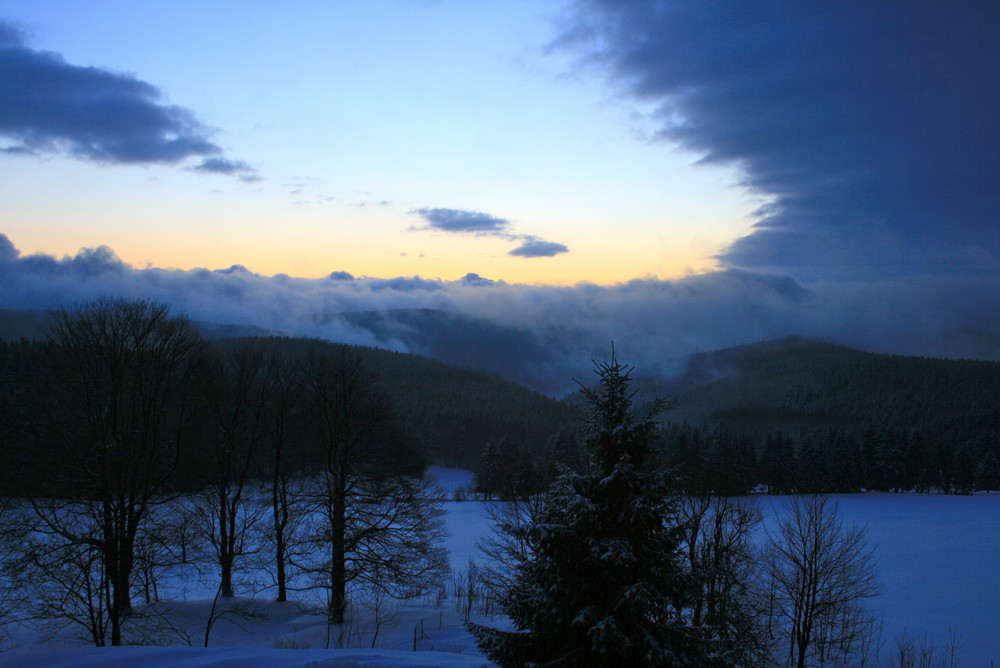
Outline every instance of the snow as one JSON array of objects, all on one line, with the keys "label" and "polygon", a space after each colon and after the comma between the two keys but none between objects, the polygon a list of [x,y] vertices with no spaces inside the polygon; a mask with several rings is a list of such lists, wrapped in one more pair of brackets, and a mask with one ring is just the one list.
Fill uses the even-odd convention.
[{"label": "snow", "polygon": [[139,665],[145,668],[219,668],[250,666],[264,668],[324,668],[328,667],[351,668],[359,667],[398,668],[404,667],[479,668],[488,664],[482,658],[445,652],[410,652],[395,650],[287,650],[247,646],[220,648],[164,647],[139,647],[138,646],[47,652],[41,651],[15,658],[3,664],[11,668],[37,668],[43,666],[50,668],[132,668]]},{"label": "snow", "polygon": [[470,491],[474,486],[474,476],[471,471],[447,468],[438,466],[429,466],[425,474],[434,480],[438,486],[447,492],[449,497],[453,497],[455,490],[460,487]]},{"label": "snow", "polygon": [[[894,636],[903,631],[921,638],[925,632],[939,650],[948,642],[950,630],[960,637],[960,665],[970,667],[1000,665],[1000,555],[1000,494],[969,495],[865,493],[833,495],[845,525],[867,526],[869,539],[876,548],[876,570],[881,592],[869,605],[883,617],[886,652],[894,648]],[[768,525],[784,502],[783,497],[763,497],[760,503]]]},{"label": "snow", "polygon": [[[883,591],[870,605],[885,619],[884,653],[892,649],[894,636],[905,629],[918,637],[926,633],[940,648],[947,642],[950,629],[961,635],[961,665],[970,668],[1000,664],[1000,641],[996,637],[1000,611],[1000,494],[957,496],[930,494],[873,494],[835,495],[844,524],[867,525],[870,539],[876,546],[877,575]],[[392,623],[381,629],[372,649],[371,610],[357,609],[358,623],[348,631],[344,649],[327,649],[325,617],[314,603],[271,604],[266,591],[255,600],[240,601],[255,615],[242,619],[224,619],[213,629],[210,648],[180,646],[182,636],[166,634],[158,639],[169,647],[92,648],[66,633],[44,641],[22,629],[12,629],[19,646],[0,655],[3,666],[60,666],[82,668],[102,666],[181,667],[297,666],[405,666],[478,667],[491,665],[479,653],[452,601],[417,600],[402,608]],[[454,571],[466,569],[470,558],[480,560],[476,540],[490,531],[480,501],[444,502],[448,535],[446,544]],[[191,643],[201,645],[210,601],[200,600],[211,587],[187,586],[189,600],[169,604],[172,623],[188,632]],[[471,473],[435,467],[430,472],[451,499],[456,488],[472,486]],[[757,496],[769,527],[785,498]],[[502,626],[502,620],[485,618],[482,622]]]}]

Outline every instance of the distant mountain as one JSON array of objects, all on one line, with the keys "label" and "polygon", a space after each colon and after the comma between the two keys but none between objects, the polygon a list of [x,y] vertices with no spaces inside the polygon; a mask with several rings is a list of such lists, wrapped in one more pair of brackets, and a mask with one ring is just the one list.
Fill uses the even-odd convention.
[{"label": "distant mountain", "polygon": [[222,324],[195,320],[196,321],[192,321],[195,326],[206,339],[215,340],[230,338],[279,336],[278,332],[251,325]]},{"label": "distant mountain", "polygon": [[927,435],[953,438],[959,431],[971,438],[996,438],[1000,423],[1000,362],[953,360],[870,353],[819,341],[792,337],[691,356],[686,371],[676,379],[645,387],[644,393],[671,394],[673,405],[660,416],[667,421],[730,425],[742,431],[760,434],[779,429],[791,434],[800,429],[834,427],[851,429],[876,428],[919,430]]},{"label": "distant mountain", "polygon": [[530,332],[497,324],[490,321],[433,309],[396,309],[398,310],[352,312],[314,316],[314,325],[324,326],[338,321],[370,333],[381,346],[392,349],[404,348],[409,351],[447,363],[474,368],[498,374],[512,381],[553,394],[563,394],[568,379],[554,376],[556,367],[554,353],[546,347]]},{"label": "distant mountain", "polygon": [[[938,436],[1000,439],[1000,362],[953,360],[870,353],[817,340],[791,337],[692,355],[680,375],[668,379],[640,367],[634,370],[639,401],[667,396],[673,403],[661,416],[665,421],[707,425],[724,424],[753,434],[833,427],[855,430],[870,428],[915,429]],[[564,396],[572,383],[565,370],[564,351],[554,351],[530,332],[485,320],[429,309],[405,309],[380,312],[368,311],[312,316],[316,331],[337,323],[369,333],[381,348],[407,350],[418,355],[397,363],[395,353],[369,349],[385,383],[399,383],[399,397],[423,438],[436,439],[434,425],[444,425],[467,458],[468,439],[459,435],[463,430],[485,433],[472,425],[490,423],[487,410],[501,411],[500,406],[522,405],[517,392],[533,393],[517,385],[541,389],[547,396]],[[0,339],[39,338],[48,316],[46,312],[0,310]],[[250,326],[196,323],[208,339],[271,335],[265,330]],[[431,387],[442,372],[441,387],[464,388],[448,395],[430,391],[434,398],[426,402],[408,387]],[[512,432],[534,440],[541,437],[541,417],[533,425],[518,427]],[[581,407],[580,397],[569,395],[561,405],[578,417]],[[446,415],[426,406],[465,405]],[[555,411],[553,421],[562,423],[573,418]],[[444,363],[450,370],[443,372],[426,357]]]},{"label": "distant mountain", "polygon": [[[30,340],[41,340],[46,337],[45,329],[51,320],[52,311],[43,310],[20,310],[0,309],[0,339],[11,341],[16,341],[22,338]],[[192,321],[204,337],[213,340],[227,338],[276,335],[276,333],[266,329],[249,325],[222,324],[200,321]]]}]

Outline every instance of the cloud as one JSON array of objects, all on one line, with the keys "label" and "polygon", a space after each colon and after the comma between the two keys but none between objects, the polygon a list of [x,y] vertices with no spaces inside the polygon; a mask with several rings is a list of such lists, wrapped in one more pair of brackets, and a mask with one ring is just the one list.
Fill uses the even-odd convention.
[{"label": "cloud", "polygon": [[[494,280],[480,276],[478,273],[470,272],[458,280],[465,285],[486,286],[499,284]],[[504,281],[500,281],[501,285]]]},{"label": "cloud", "polygon": [[542,257],[552,257],[559,254],[569,252],[568,247],[560,243],[547,241],[531,236],[525,236],[520,246],[508,252],[509,255],[529,258]]},{"label": "cloud", "polygon": [[20,45],[24,39],[23,31],[19,27],[7,22],[0,20],[0,48],[10,48]]},{"label": "cloud", "polygon": [[412,211],[426,221],[429,228],[450,232],[465,232],[494,234],[506,232],[510,225],[508,220],[496,217],[482,212],[443,208],[425,208]]},{"label": "cloud", "polygon": [[154,299],[197,320],[258,326],[275,332],[411,351],[408,339],[386,340],[333,314],[401,309],[431,309],[522,332],[537,344],[532,355],[543,349],[545,363],[516,365],[522,372],[521,380],[544,392],[558,394],[573,390],[572,378],[589,378],[591,359],[606,359],[613,340],[623,359],[639,366],[643,373],[668,375],[679,370],[691,353],[794,335],[820,338],[880,352],[1000,359],[1000,277],[919,277],[856,281],[801,281],[790,277],[731,270],[668,281],[649,278],[604,286],[585,283],[571,286],[521,285],[489,280],[472,273],[454,281],[409,277],[332,280],[329,276],[313,279],[260,275],[238,265],[220,271],[135,268],[123,263],[109,248],[101,246],[58,259],[47,255],[22,256],[6,237],[0,234],[0,309],[59,308],[104,295]]},{"label": "cloud", "polygon": [[421,216],[427,223],[427,227],[413,229],[433,229],[456,233],[470,233],[480,236],[490,236],[497,237],[510,241],[520,241],[521,245],[507,253],[508,255],[527,258],[552,257],[558,254],[570,251],[564,244],[546,241],[532,235],[512,233],[510,220],[493,216],[482,212],[444,208],[424,208],[409,212]]},{"label": "cloud", "polygon": [[[0,234],[0,263],[12,263],[18,258],[20,254],[18,250],[6,236],[7,235]],[[0,39],[2,39],[2,33],[0,33]]]},{"label": "cloud", "polygon": [[235,176],[245,182],[255,182],[261,180],[257,170],[247,163],[243,161],[217,157],[205,159],[199,164],[192,168],[194,171]]},{"label": "cloud", "polygon": [[188,109],[163,103],[160,89],[132,76],[104,69],[71,65],[56,53],[34,50],[27,46],[21,32],[10,24],[0,21],[0,132],[0,136],[13,143],[2,148],[5,154],[62,155],[105,164],[174,164],[190,158],[207,157],[195,170],[206,172],[233,174],[244,179],[256,173],[245,163],[223,159],[221,148],[211,140],[212,132]]},{"label": "cloud", "polygon": [[793,272],[802,277],[911,275],[919,273],[996,274],[1000,267],[1000,237],[995,229],[1000,202],[1000,45],[994,30],[1000,22],[1000,4],[975,0],[894,2],[890,0],[848,3],[836,0],[758,2],[685,0],[653,1],[584,0],[565,40],[605,67],[629,94],[658,106],[661,135],[702,156],[702,162],[737,166],[745,186],[768,199],[751,234],[732,243],[720,257],[728,266]]}]

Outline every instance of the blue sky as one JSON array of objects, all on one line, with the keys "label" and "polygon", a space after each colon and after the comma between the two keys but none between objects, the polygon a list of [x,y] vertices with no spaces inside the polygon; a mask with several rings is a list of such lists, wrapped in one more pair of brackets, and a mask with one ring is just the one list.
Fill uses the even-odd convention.
[{"label": "blue sky", "polygon": [[[654,140],[655,127],[641,103],[620,96],[578,50],[554,47],[568,21],[567,3],[379,0],[362,2],[209,2],[136,3],[41,0],[32,3],[0,2],[0,17],[22,29],[21,45],[35,52],[54,52],[73,68],[94,67],[150,84],[161,92],[157,103],[185,108],[209,131],[219,159],[246,164],[246,171],[231,176],[185,171],[204,155],[174,163],[77,160],[56,148],[0,160],[6,234],[21,251],[60,255],[104,244],[136,266],[223,268],[238,263],[260,273],[319,277],[337,269],[368,276],[416,275],[454,279],[471,272],[515,282],[570,284],[585,280],[607,283],[649,275],[670,278],[712,269],[721,246],[747,230],[756,199],[733,185],[732,169],[693,167],[698,156]],[[505,219],[514,238],[428,229],[415,210],[448,209]]]},{"label": "blue sky", "polygon": [[610,339],[663,365],[692,352],[791,334],[814,336],[884,351],[1000,359],[1000,5],[976,0],[778,0],[761,4],[735,0],[414,0],[126,3],[108,0],[0,1],[0,308],[50,308],[108,293],[155,298],[198,318],[253,323],[280,331],[371,343],[362,332],[311,330],[311,313],[432,307],[521,328],[570,361],[603,355]]}]

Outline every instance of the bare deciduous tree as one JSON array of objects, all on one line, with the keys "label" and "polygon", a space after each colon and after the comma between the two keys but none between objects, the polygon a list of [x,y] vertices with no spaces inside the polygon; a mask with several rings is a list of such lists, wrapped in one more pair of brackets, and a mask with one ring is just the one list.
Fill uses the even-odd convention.
[{"label": "bare deciduous tree", "polygon": [[11,498],[0,498],[0,640],[5,639],[12,623],[23,617],[25,604],[29,595],[28,589],[25,585],[24,573],[22,568],[24,561],[24,549],[30,534],[30,508],[26,508],[21,502]]},{"label": "bare deciduous tree", "polygon": [[540,494],[510,501],[484,504],[484,514],[490,526],[490,532],[476,542],[486,561],[475,569],[477,576],[475,584],[483,588],[482,605],[484,614],[489,612],[494,604],[498,603],[514,583],[518,569],[533,556],[532,547],[524,529],[534,524],[543,511],[544,497]]},{"label": "bare deciduous tree", "polygon": [[839,518],[836,503],[825,496],[792,497],[779,519],[776,531],[768,536],[767,575],[774,616],[780,626],[776,630],[787,644],[787,665],[802,668],[811,665],[824,665],[846,660],[856,650],[872,627],[872,617],[867,613],[865,601],[878,593],[874,572],[874,556],[863,529],[846,527]]},{"label": "bare deciduous tree", "polygon": [[[122,644],[122,624],[132,608],[131,591],[136,560],[136,541],[147,515],[177,464],[181,440],[189,413],[188,390],[194,352],[201,345],[201,337],[185,318],[170,317],[166,307],[142,300],[102,299],[85,304],[75,311],[59,311],[50,329],[61,377],[61,398],[70,418],[57,429],[75,455],[61,480],[63,493],[75,496],[73,504],[34,503],[36,511],[48,535],[62,539],[74,563],[84,569],[87,590],[105,599],[104,605],[92,606],[92,612],[107,616],[107,624],[89,624],[95,633],[109,627],[111,645]],[[97,633],[94,644],[103,644],[103,638]]]},{"label": "bare deciduous tree", "polygon": [[200,360],[201,373],[202,405],[207,418],[208,442],[211,453],[209,488],[204,496],[208,502],[203,506],[202,525],[220,569],[220,597],[230,598],[234,595],[233,578],[237,560],[247,552],[247,536],[262,513],[260,505],[247,498],[248,486],[263,435],[263,417],[266,400],[264,380],[265,358],[263,349],[258,345],[240,341],[212,346]]},{"label": "bare deciduous tree", "polygon": [[382,570],[400,582],[413,579],[412,568],[440,569],[441,559],[433,567],[424,566],[422,560],[437,554],[431,546],[440,533],[440,520],[432,511],[436,507],[425,490],[406,477],[423,469],[422,457],[402,439],[392,422],[388,401],[359,357],[342,348],[333,352],[311,352],[307,361],[305,380],[306,394],[320,462],[319,487],[315,496],[323,527],[316,536],[325,547],[327,556],[321,566],[311,565],[311,570],[326,581],[330,623],[343,625],[347,604],[347,584],[373,572],[371,561],[365,561],[379,551],[385,555]]},{"label": "bare deciduous tree", "polygon": [[17,564],[21,575],[33,583],[33,591],[28,603],[30,614],[40,621],[43,631],[54,634],[58,629],[74,623],[85,632],[84,638],[99,647],[107,645],[110,621],[109,608],[113,603],[113,593],[102,562],[102,555],[93,543],[67,539],[54,531],[38,530],[31,535]]},{"label": "bare deciduous tree", "polygon": [[905,629],[894,637],[895,647],[890,655],[887,668],[958,668],[959,663],[960,645],[959,638],[953,630],[950,634],[948,640],[944,645],[939,647],[925,634],[918,637]]},{"label": "bare deciduous tree", "polygon": [[690,603],[691,624],[719,639],[719,659],[740,666],[760,666],[769,664],[770,648],[761,619],[763,614],[759,568],[761,551],[753,542],[753,535],[762,521],[762,514],[755,502],[746,497],[723,497],[689,496],[680,501],[681,550],[695,581],[695,590]]},{"label": "bare deciduous tree", "polygon": [[293,479],[295,468],[289,452],[291,441],[301,429],[302,417],[301,403],[303,387],[303,367],[301,363],[275,347],[267,356],[264,377],[264,391],[267,398],[262,417],[262,423],[268,446],[271,502],[270,538],[273,543],[274,555],[274,576],[277,589],[276,602],[287,602],[288,578],[288,568],[291,558],[291,545],[296,524],[302,514],[292,511],[297,496]]}]

